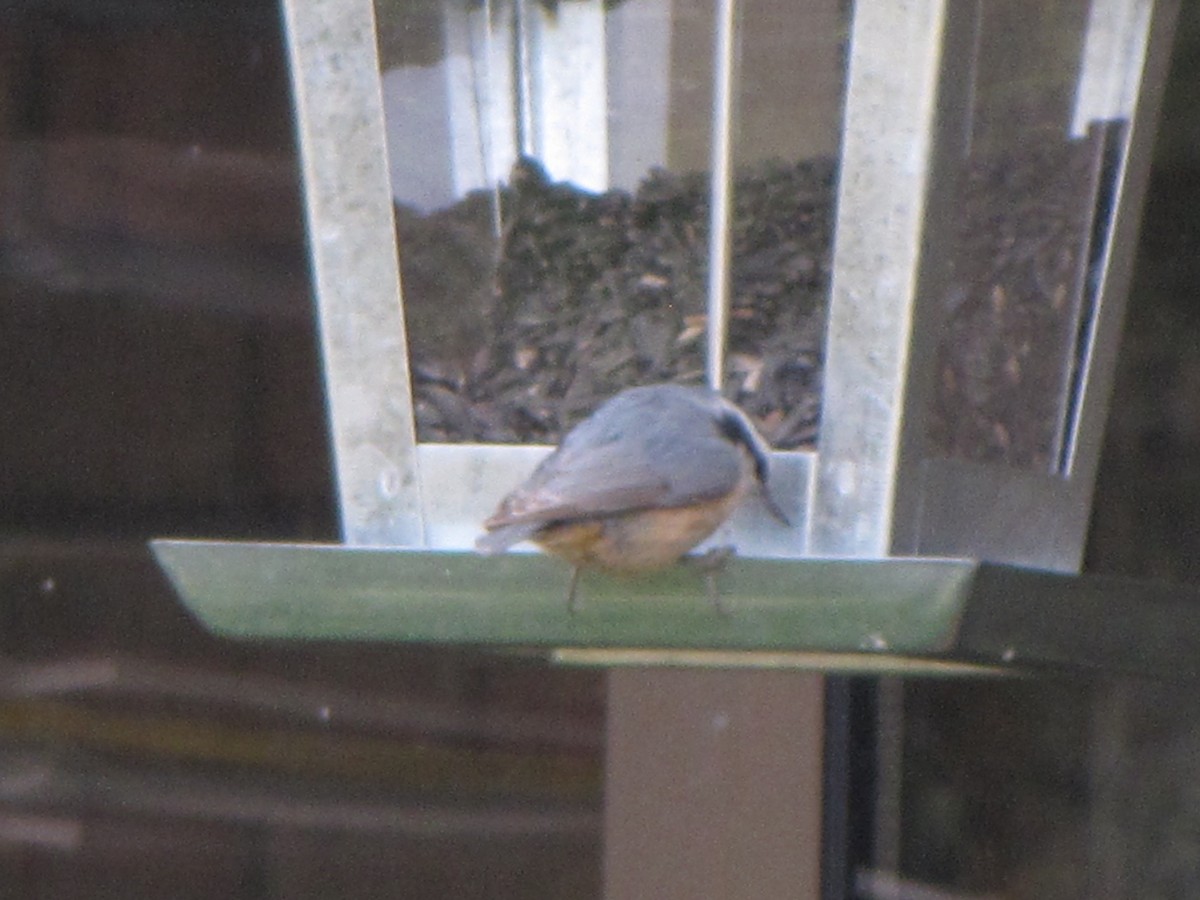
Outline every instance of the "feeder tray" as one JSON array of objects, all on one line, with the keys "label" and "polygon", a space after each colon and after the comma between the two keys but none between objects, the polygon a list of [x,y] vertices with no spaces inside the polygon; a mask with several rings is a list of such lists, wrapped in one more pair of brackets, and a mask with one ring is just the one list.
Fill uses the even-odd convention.
[{"label": "feeder tray", "polygon": [[584,574],[578,611],[570,612],[566,600],[568,572],[560,561],[533,553],[486,559],[470,552],[359,548],[337,545],[154,541],[152,550],[186,606],[212,632],[238,638],[366,640],[400,643],[471,645],[543,653],[562,663],[607,666],[707,666],[737,668],[793,668],[846,672],[945,675],[1019,674],[1050,670],[1070,673],[1188,678],[1200,675],[1200,590],[1117,577],[1065,575],[967,559],[895,558],[874,560],[734,558],[720,576],[721,610],[710,602],[701,575],[685,567],[634,580]]}]

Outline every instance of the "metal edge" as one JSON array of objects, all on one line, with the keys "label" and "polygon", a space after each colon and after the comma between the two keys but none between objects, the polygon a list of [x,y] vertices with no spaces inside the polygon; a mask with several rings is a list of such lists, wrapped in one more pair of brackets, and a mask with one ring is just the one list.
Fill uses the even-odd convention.
[{"label": "metal edge", "polygon": [[401,301],[373,5],[370,0],[281,0],[292,81],[316,303],[318,311],[343,537],[353,543],[421,545],[423,537],[407,348]]},{"label": "metal edge", "polygon": [[812,672],[908,676],[967,677],[1027,677],[1030,672],[1002,665],[928,657],[912,657],[893,654],[742,651],[738,652],[641,648],[612,648],[596,649],[560,648],[551,652],[551,659],[558,664],[587,667],[608,667],[629,666],[641,668],[672,667],[738,669],[783,669]]},{"label": "metal edge", "polygon": [[1145,52],[1145,62],[1124,157],[1124,168],[1105,259],[1103,280],[1098,290],[1098,310],[1081,394],[1080,413],[1071,441],[1074,450],[1067,475],[1084,486],[1084,508],[1090,506],[1115,372],[1115,364],[1126,308],[1154,142],[1180,0],[1157,0],[1153,6]]},{"label": "metal edge", "polygon": [[855,10],[846,93],[826,355],[818,472],[807,547],[816,552],[878,557],[889,552],[897,482],[897,455],[904,414],[905,377],[916,296],[918,267],[930,171],[926,164],[933,135],[943,40],[944,0],[922,0],[905,4],[858,4]]}]

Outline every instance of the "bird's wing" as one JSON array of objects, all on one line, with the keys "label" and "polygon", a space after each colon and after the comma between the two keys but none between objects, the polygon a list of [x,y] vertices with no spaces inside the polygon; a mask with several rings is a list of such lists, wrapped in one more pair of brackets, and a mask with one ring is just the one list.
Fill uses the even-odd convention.
[{"label": "bird's wing", "polygon": [[735,488],[739,475],[738,450],[715,434],[712,438],[660,446],[648,439],[639,451],[630,453],[627,442],[584,442],[564,445],[544,461],[525,484],[513,491],[484,526],[491,530],[514,524],[586,518],[650,508],[667,508],[683,506],[724,496]]}]

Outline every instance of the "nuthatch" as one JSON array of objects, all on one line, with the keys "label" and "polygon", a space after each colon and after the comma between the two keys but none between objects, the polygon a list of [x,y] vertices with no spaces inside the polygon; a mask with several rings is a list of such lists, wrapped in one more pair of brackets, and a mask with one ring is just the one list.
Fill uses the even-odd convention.
[{"label": "nuthatch", "polygon": [[487,531],[476,543],[477,550],[486,554],[499,553],[527,539],[574,565],[568,600],[573,611],[580,569],[597,568],[619,573],[640,573],[668,567],[715,531],[750,490],[758,490],[770,512],[786,524],[787,520],[766,490],[768,467],[767,446],[744,413],[713,390],[670,383],[625,389],[568,432],[557,449],[541,463],[529,478],[502,500],[494,514],[483,523]]}]

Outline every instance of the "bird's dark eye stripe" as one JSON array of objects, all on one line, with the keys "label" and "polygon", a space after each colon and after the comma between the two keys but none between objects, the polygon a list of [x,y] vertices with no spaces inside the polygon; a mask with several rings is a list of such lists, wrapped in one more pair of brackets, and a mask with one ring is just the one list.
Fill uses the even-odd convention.
[{"label": "bird's dark eye stripe", "polygon": [[744,446],[750,453],[754,460],[756,477],[761,481],[765,481],[767,477],[767,460],[762,454],[758,443],[749,431],[746,422],[734,413],[726,412],[718,420],[718,429],[724,437],[734,443]]},{"label": "bird's dark eye stripe", "polygon": [[744,444],[750,443],[743,423],[734,413],[724,412],[717,421],[718,428],[722,435],[732,442]]}]

